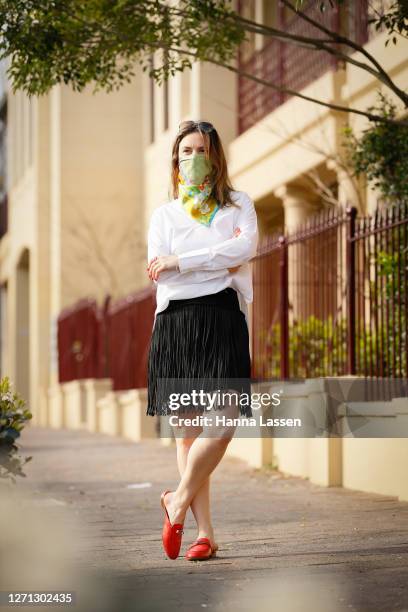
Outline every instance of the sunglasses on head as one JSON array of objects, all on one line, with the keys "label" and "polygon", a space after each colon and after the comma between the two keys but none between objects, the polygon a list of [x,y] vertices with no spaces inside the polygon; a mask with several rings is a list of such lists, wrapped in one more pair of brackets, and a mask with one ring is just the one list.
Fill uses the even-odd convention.
[{"label": "sunglasses on head", "polygon": [[215,129],[213,125],[210,123],[205,121],[201,121],[185,120],[187,121],[182,121],[179,125],[179,131],[180,131],[185,128],[195,126],[193,127],[197,127],[202,131],[208,133]]}]

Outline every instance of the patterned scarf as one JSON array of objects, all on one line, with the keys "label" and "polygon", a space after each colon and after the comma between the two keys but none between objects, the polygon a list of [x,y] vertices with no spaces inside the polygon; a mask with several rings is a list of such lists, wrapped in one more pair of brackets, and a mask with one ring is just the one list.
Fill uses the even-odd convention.
[{"label": "patterned scarf", "polygon": [[209,226],[216,213],[220,208],[215,198],[211,195],[212,186],[208,177],[200,184],[188,184],[180,171],[178,177],[179,182],[178,187],[179,198],[186,212],[195,220],[207,226]]}]

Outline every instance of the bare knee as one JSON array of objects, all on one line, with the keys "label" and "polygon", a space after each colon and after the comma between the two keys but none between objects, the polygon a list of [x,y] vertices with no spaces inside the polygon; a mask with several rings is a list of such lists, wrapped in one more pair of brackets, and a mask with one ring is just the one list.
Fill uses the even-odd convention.
[{"label": "bare knee", "polygon": [[231,441],[234,436],[234,431],[228,430],[216,431],[212,431],[208,432],[208,438],[210,438],[215,445],[221,448],[226,448]]},{"label": "bare knee", "polygon": [[176,423],[178,424],[173,425],[173,431],[176,442],[180,444],[183,448],[189,449],[193,443],[196,438],[202,433],[202,427],[199,425],[192,425],[182,424]]},{"label": "bare knee", "polygon": [[189,449],[193,443],[202,432],[202,428],[178,427],[174,429],[175,440],[177,444],[179,444],[181,448],[185,449]]},{"label": "bare knee", "polygon": [[179,443],[181,446],[182,447],[188,450],[196,439],[196,437],[182,437],[179,439]]}]

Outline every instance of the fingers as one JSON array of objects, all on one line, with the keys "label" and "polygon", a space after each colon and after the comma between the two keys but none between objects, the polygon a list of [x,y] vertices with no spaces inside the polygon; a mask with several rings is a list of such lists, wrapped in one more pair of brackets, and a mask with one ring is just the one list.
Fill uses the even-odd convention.
[{"label": "fingers", "polygon": [[146,269],[149,270],[150,267],[154,261],[158,259],[158,256],[155,256],[154,258],[150,260]]},{"label": "fingers", "polygon": [[173,254],[169,255],[155,256],[149,263],[147,269],[150,280],[157,280],[159,274],[163,271],[169,269],[178,269],[178,257]]},{"label": "fingers", "polygon": [[156,264],[158,264],[157,259],[158,261],[158,256],[155,256],[149,263],[146,269],[147,269],[150,280],[157,280],[158,275],[158,271],[156,269]]},{"label": "fingers", "polygon": [[146,269],[149,277],[152,281],[151,271],[152,273],[152,266],[153,262],[157,259],[157,255],[156,257],[155,257],[149,262],[147,267]]},{"label": "fingers", "polygon": [[147,269],[148,269],[148,274],[150,279],[153,280],[157,280],[160,273],[162,271],[166,269],[166,264],[163,257],[156,256],[156,257],[151,260]]},{"label": "fingers", "polygon": [[[228,271],[231,273],[235,273],[241,266],[239,265],[231,268],[228,268]],[[238,227],[236,227],[233,233],[234,237],[237,237],[241,232],[240,228]]]}]

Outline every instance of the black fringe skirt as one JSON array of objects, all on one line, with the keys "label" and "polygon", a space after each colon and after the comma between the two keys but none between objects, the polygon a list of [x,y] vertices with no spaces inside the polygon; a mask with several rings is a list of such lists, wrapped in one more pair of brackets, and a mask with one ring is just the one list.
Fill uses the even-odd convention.
[{"label": "black fringe skirt", "polygon": [[[242,400],[241,392],[250,398],[251,362],[249,348],[249,333],[244,313],[240,310],[237,292],[231,288],[227,288],[217,293],[189,299],[170,300],[168,307],[157,314],[150,343],[148,361],[148,392],[147,415],[166,415],[186,412],[203,413],[203,406],[180,406],[175,413],[168,405],[169,394],[176,391],[177,379],[182,379],[177,387],[177,392],[186,393],[201,389],[208,392],[226,389],[232,389],[238,391],[239,405],[239,415],[253,417],[250,402]],[[220,402],[212,408],[222,410],[224,404]]]}]

